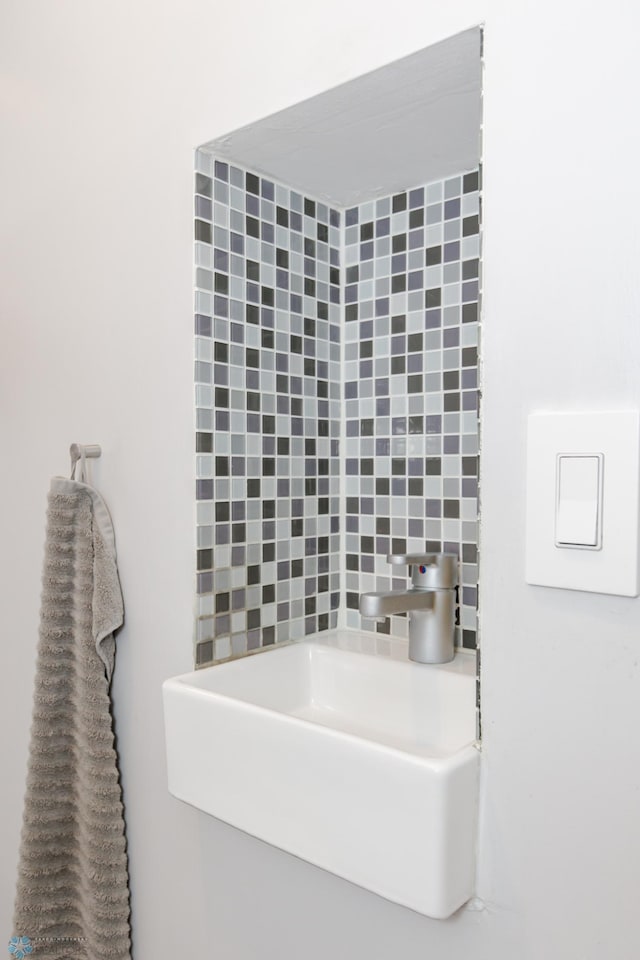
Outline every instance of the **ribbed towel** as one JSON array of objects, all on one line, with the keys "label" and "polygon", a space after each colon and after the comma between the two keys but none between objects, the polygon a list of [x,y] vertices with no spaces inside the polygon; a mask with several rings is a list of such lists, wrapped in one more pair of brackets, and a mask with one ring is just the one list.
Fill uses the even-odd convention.
[{"label": "ribbed towel", "polygon": [[114,663],[114,632],[123,622],[123,605],[116,564],[113,529],[104,501],[92,487],[74,480],[53,479],[49,495],[42,600],[32,728],[14,918],[13,954],[54,960],[127,960],[130,956],[129,893],[123,809],[112,723],[109,686]]}]

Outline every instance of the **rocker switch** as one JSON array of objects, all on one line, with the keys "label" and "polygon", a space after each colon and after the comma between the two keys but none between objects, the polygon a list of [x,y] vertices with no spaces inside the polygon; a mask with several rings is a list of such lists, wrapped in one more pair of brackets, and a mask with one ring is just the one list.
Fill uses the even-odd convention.
[{"label": "rocker switch", "polygon": [[559,547],[596,550],[602,547],[602,504],[603,454],[557,454],[555,546]]}]

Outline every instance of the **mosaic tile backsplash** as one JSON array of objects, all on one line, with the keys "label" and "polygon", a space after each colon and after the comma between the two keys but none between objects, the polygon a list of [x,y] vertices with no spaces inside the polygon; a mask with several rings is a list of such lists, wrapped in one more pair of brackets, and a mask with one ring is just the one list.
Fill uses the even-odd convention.
[{"label": "mosaic tile backsplash", "polygon": [[388,553],[453,552],[462,559],[457,645],[476,647],[477,569],[478,425],[477,357],[480,258],[479,241],[479,171],[473,171],[347,209],[344,218],[344,393],[346,424],[345,495],[346,625],[406,637],[407,617],[391,617],[381,624],[364,622],[357,611],[360,592],[407,588],[408,571],[392,576],[386,557]]},{"label": "mosaic tile backsplash", "polygon": [[381,623],[363,621],[356,608],[361,591],[406,587],[407,577],[390,576],[386,553],[425,550],[456,552],[461,558],[459,645],[475,647],[477,576],[477,369],[479,269],[479,189],[477,170],[342,211],[199,150],[196,155],[195,238],[198,593],[196,660],[198,666],[337,626],[339,615],[346,626],[406,636],[406,617],[393,617]]},{"label": "mosaic tile backsplash", "polygon": [[254,173],[220,161],[200,149],[197,153],[195,195],[197,531],[198,605],[196,663],[200,665],[336,626],[339,600],[340,271],[340,212]]}]

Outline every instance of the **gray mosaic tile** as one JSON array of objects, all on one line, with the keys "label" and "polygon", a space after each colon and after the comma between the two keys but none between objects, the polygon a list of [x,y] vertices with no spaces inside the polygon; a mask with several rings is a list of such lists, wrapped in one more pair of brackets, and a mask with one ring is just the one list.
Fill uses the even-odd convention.
[{"label": "gray mosaic tile", "polygon": [[[394,617],[382,624],[363,624],[357,609],[359,594],[365,590],[391,588],[395,581],[385,561],[388,550],[452,549],[459,555],[476,556],[477,476],[467,472],[477,468],[477,459],[460,459],[460,441],[468,436],[477,445],[477,355],[474,343],[461,348],[463,323],[474,329],[478,323],[479,265],[477,254],[463,257],[462,238],[476,238],[478,177],[475,172],[414,188],[406,194],[376,200],[375,225],[368,202],[347,212],[345,240],[358,250],[358,258],[350,257],[345,274],[345,392],[346,436],[351,439],[345,464],[347,491],[346,529],[355,531],[371,519],[370,532],[355,540],[347,537],[343,569],[348,626],[406,635],[406,618]],[[476,582],[464,579],[457,639],[458,645],[475,646]],[[413,416],[389,416],[384,397],[412,406]],[[408,435],[422,440],[421,456],[405,456],[400,443]],[[391,296],[411,295],[411,315],[391,309]],[[375,267],[376,288],[363,281],[372,261]],[[350,344],[351,322],[360,320],[356,343]],[[420,259],[408,262],[407,251],[416,250]],[[375,316],[376,331],[369,329],[370,316]],[[474,576],[466,567],[462,578]],[[367,338],[376,338],[376,348]]]},{"label": "gray mosaic tile", "polygon": [[[199,347],[196,359],[198,454],[214,454],[198,461],[197,506],[210,505],[212,513],[198,513],[198,592],[201,611],[210,596],[214,616],[199,619],[197,665],[243,654],[258,647],[335,626],[339,584],[338,538],[328,534],[339,529],[338,497],[329,502],[329,475],[337,474],[339,404],[328,410],[329,378],[338,374],[339,346],[330,364],[318,345],[331,339],[339,345],[340,275],[338,246],[340,213],[250,172],[215,160],[211,183],[197,173],[196,234],[198,246],[212,244],[214,272],[197,271],[198,336],[211,338],[213,365]],[[307,599],[289,606],[286,630],[277,630],[276,586],[295,594],[299,582]],[[207,197],[213,194],[213,235],[206,226]],[[335,436],[335,450],[329,450],[330,436]],[[295,521],[275,518],[297,514]]]},{"label": "gray mosaic tile", "polygon": [[[384,558],[388,551],[452,549],[464,560],[457,643],[474,647],[477,592],[477,341],[479,282],[479,179],[477,170],[340,211],[275,182],[197,151],[195,184],[197,500],[198,510],[198,613],[196,662],[198,666],[334,627],[342,588],[348,626],[406,634],[406,618],[396,617],[376,626],[362,621],[357,610],[359,592],[404,583],[391,575]],[[340,422],[344,410],[348,455],[340,477]],[[344,526],[346,552],[341,559],[339,529]],[[340,489],[346,494],[346,514],[340,518]],[[341,340],[344,351],[344,380],[341,384]]]}]

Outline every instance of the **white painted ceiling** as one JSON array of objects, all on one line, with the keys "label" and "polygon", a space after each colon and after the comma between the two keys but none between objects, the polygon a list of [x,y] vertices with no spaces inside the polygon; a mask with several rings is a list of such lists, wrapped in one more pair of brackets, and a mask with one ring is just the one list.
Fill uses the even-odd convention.
[{"label": "white painted ceiling", "polygon": [[480,159],[481,91],[481,30],[473,28],[203,145],[217,155],[318,198],[346,208],[367,199],[392,193],[477,166]]}]

